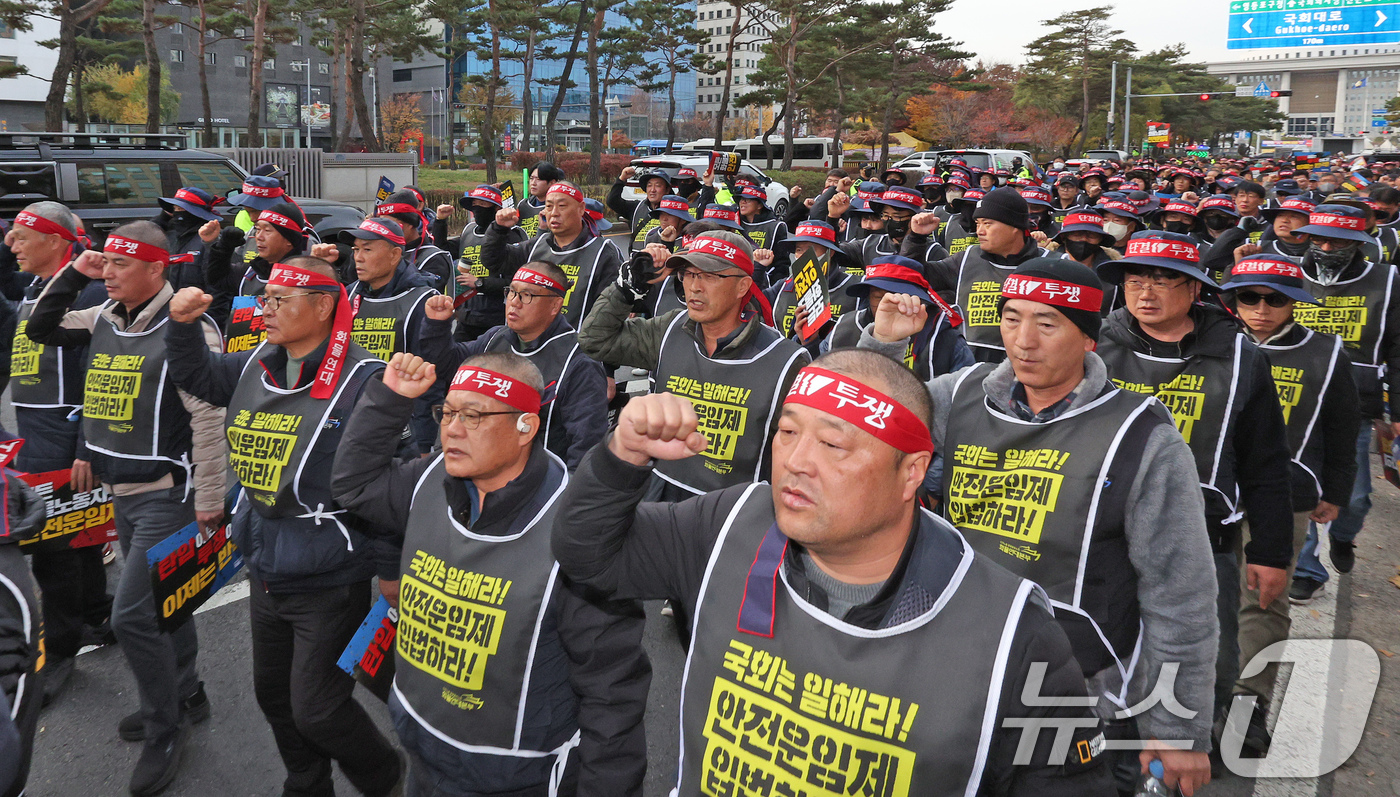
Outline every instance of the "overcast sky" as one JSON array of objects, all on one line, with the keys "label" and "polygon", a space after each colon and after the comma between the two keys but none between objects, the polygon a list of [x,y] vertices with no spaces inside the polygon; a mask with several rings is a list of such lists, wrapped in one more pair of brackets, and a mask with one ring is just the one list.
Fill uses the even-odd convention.
[{"label": "overcast sky", "polygon": [[[950,38],[963,42],[967,49],[987,61],[1024,63],[1024,46],[1045,33],[1042,22],[1064,13],[1109,3],[1084,0],[955,0],[950,9],[934,18],[934,30]],[[1165,2],[1148,2],[1144,0],[1118,0],[1109,21],[1144,52],[1180,42],[1185,44],[1196,62],[1218,61],[1241,57],[1266,51],[1226,50],[1228,0],[1169,0]]]}]

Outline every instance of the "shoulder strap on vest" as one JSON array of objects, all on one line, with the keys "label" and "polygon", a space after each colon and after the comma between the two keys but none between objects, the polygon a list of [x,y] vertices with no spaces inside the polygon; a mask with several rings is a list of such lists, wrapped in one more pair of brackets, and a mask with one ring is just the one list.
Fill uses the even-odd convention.
[{"label": "shoulder strap on vest", "polygon": [[[1150,436],[1157,427],[1168,423],[1167,419],[1148,405],[1133,419],[1126,429],[1109,466],[1099,504],[1100,508],[1095,525],[1100,528],[1124,528],[1127,497],[1142,463],[1141,457]],[[1148,396],[1143,403],[1152,403],[1157,400]]]}]

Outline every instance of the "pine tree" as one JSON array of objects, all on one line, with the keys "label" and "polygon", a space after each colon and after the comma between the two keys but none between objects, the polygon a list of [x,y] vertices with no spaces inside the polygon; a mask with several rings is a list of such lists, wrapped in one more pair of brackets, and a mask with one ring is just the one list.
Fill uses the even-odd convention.
[{"label": "pine tree", "polygon": [[1045,26],[1055,29],[1026,45],[1028,79],[1017,85],[1017,103],[1033,105],[1060,114],[1067,114],[1074,100],[1078,100],[1080,121],[1077,133],[1080,152],[1086,147],[1090,128],[1091,111],[1107,99],[1108,73],[1113,60],[1127,61],[1137,49],[1131,41],[1121,38],[1123,32],[1105,22],[1112,15],[1113,6],[1101,6],[1067,13],[1044,22]]},{"label": "pine tree", "polygon": [[676,107],[675,84],[680,75],[689,74],[708,63],[708,59],[698,51],[709,36],[695,26],[694,11],[690,6],[665,0],[638,0],[627,7],[626,13],[635,30],[645,32],[646,50],[653,54],[654,59],[641,67],[636,75],[638,88],[650,92],[666,91],[668,101],[666,150],[672,149],[676,138]]}]

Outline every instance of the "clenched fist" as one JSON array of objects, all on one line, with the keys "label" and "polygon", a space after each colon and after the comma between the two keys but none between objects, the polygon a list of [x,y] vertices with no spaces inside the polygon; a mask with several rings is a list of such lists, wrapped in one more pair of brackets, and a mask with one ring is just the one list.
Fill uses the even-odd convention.
[{"label": "clenched fist", "polygon": [[192,323],[205,313],[212,303],[212,297],[197,287],[184,287],[171,297],[168,310],[170,318],[179,323]]},{"label": "clenched fist", "polygon": [[698,430],[698,416],[689,400],[671,393],[661,393],[635,397],[625,405],[619,416],[616,429],[608,445],[614,456],[638,466],[645,466],[653,460],[676,460],[690,457],[707,449],[708,441]]},{"label": "clenched fist", "polygon": [[200,240],[206,243],[211,243],[218,239],[221,232],[221,225],[220,221],[216,219],[207,222],[200,227],[198,234]]},{"label": "clenched fist", "polygon": [[753,261],[765,267],[771,267],[775,258],[775,254],[773,250],[764,248],[762,249],[755,249],[752,254]]},{"label": "clenched fist", "polygon": [[446,219],[450,217],[456,209],[453,205],[447,204],[441,204],[437,206],[435,211],[437,219]]},{"label": "clenched fist", "polygon": [[106,260],[100,252],[90,249],[81,253],[72,263],[72,267],[80,273],[91,279],[98,280],[102,279]]},{"label": "clenched fist", "polygon": [[434,385],[436,378],[435,366],[418,356],[402,352],[393,355],[384,372],[383,381],[384,385],[405,398],[416,399]]},{"label": "clenched fist", "polygon": [[432,320],[447,321],[451,319],[454,310],[452,297],[441,294],[435,294],[426,301],[424,307],[426,316]]},{"label": "clenched fist", "polygon": [[850,195],[840,190],[828,200],[827,211],[829,217],[834,218],[840,217],[846,214],[850,207],[851,201]]},{"label": "clenched fist", "polygon": [[314,244],[311,248],[311,256],[321,259],[333,264],[340,259],[340,253],[335,244],[325,243]]},{"label": "clenched fist", "polygon": [[894,343],[911,337],[921,331],[927,323],[928,317],[927,306],[915,296],[905,294],[887,293],[881,300],[876,310],[873,334],[876,339],[885,343]]},{"label": "clenched fist", "polygon": [[500,226],[506,228],[513,227],[519,222],[519,213],[517,209],[511,208],[503,208],[497,211],[495,219],[495,223]]},{"label": "clenched fist", "polygon": [[620,181],[625,182],[632,178],[636,173],[636,168],[632,166],[627,166],[621,171],[619,179]]},{"label": "clenched fist", "polygon": [[936,232],[940,226],[940,221],[936,214],[931,212],[923,212],[917,214],[912,217],[910,227],[911,232],[923,235],[930,235]]}]

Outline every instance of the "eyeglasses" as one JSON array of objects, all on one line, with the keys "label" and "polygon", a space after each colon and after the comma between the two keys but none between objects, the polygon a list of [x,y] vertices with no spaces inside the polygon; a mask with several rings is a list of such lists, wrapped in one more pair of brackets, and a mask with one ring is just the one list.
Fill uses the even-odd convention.
[{"label": "eyeglasses", "polygon": [[683,283],[689,281],[697,279],[703,284],[707,286],[713,286],[718,284],[720,280],[725,279],[746,277],[746,274],[722,274],[691,268],[686,268],[677,273],[677,276]]},{"label": "eyeglasses", "polygon": [[1128,277],[1123,282],[1125,290],[1141,292],[1151,289],[1160,292],[1168,292],[1188,283],[1189,278],[1181,278],[1179,282],[1171,278],[1161,277],[1150,278]]},{"label": "eyeglasses", "polygon": [[322,292],[312,291],[307,292],[295,293],[276,296],[259,295],[254,297],[254,301],[259,308],[275,313],[279,311],[281,306],[287,299],[302,296],[320,295]]},{"label": "eyeglasses", "polygon": [[468,409],[456,410],[448,408],[443,405],[434,405],[431,410],[433,419],[441,426],[448,426],[455,420],[460,420],[466,430],[476,430],[484,417],[500,415],[513,415],[524,414],[519,410],[482,412]]},{"label": "eyeglasses", "polygon": [[1237,302],[1251,306],[1258,304],[1262,298],[1270,307],[1281,308],[1295,301],[1281,293],[1262,294],[1252,291],[1239,291],[1235,297]]},{"label": "eyeglasses", "polygon": [[887,214],[881,214],[880,219],[884,221],[897,221],[895,222],[909,221],[912,217],[912,215],[907,217],[900,217]]},{"label": "eyeglasses", "polygon": [[507,288],[506,295],[507,300],[515,299],[526,305],[531,304],[536,298],[563,298],[558,297],[554,294],[539,294],[521,291],[511,288]]}]

